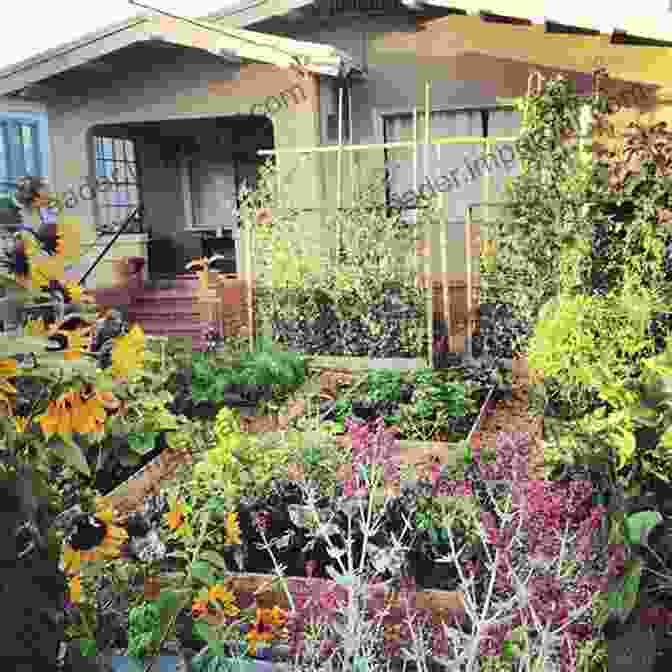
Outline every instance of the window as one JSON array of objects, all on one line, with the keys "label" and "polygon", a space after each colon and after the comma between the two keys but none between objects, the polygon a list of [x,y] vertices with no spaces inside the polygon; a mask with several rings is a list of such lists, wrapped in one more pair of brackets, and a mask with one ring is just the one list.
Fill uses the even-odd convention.
[{"label": "window", "polygon": [[[142,199],[135,146],[133,140],[98,136],[94,136],[96,172],[97,181],[105,177],[113,183],[109,189],[98,189],[97,196],[99,212],[98,233],[110,233],[116,231],[133,211],[141,205]],[[142,216],[140,212],[127,227],[125,233],[142,233]]]},{"label": "window", "polygon": [[[418,138],[420,142],[417,149],[417,183],[419,190],[429,177],[433,184],[439,184],[446,194],[444,201],[448,221],[464,221],[468,204],[484,201],[484,176],[488,170],[491,177],[489,201],[502,199],[506,177],[518,173],[518,166],[512,159],[512,150],[504,148],[497,152],[499,144],[491,148],[490,156],[485,156],[482,144],[457,144],[431,145],[429,149],[428,166],[428,175],[425,175],[424,118],[418,113]],[[520,133],[521,113],[510,109],[477,109],[469,110],[435,111],[431,116],[431,137],[471,136],[475,139],[489,137],[516,137]],[[405,207],[414,208],[413,187],[413,152],[411,148],[386,150],[388,162],[390,206],[393,200]],[[413,121],[412,113],[383,116],[384,142],[412,141]]]},{"label": "window", "polygon": [[0,118],[0,190],[4,192],[14,192],[17,178],[27,175],[45,177],[46,162],[41,155],[41,145],[39,137],[39,121],[17,118]]}]

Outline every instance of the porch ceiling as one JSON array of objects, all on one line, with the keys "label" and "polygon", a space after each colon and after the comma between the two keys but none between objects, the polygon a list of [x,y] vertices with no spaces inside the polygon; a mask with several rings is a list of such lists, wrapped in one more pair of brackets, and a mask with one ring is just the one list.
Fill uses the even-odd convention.
[{"label": "porch ceiling", "polygon": [[141,16],[120,24],[116,24],[76,41],[48,51],[28,60],[0,70],[0,96],[15,93],[51,77],[76,69],[104,68],[100,58],[131,46],[143,43],[174,45],[180,47],[199,49],[213,54],[224,61],[238,63],[251,61],[271,64],[284,69],[300,63],[305,69],[318,75],[336,76],[362,71],[348,53],[328,45],[305,42],[233,28],[224,28],[200,22],[196,25],[184,20],[164,16],[156,17]]}]

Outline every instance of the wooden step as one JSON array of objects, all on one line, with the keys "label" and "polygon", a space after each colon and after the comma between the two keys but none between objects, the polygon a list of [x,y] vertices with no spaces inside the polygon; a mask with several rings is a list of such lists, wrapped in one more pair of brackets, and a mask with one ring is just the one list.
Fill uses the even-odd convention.
[{"label": "wooden step", "polygon": [[129,307],[128,314],[140,318],[164,317],[190,321],[193,320],[202,320],[203,311],[196,308],[192,305],[169,305],[158,303],[154,304],[142,303],[134,303]]}]

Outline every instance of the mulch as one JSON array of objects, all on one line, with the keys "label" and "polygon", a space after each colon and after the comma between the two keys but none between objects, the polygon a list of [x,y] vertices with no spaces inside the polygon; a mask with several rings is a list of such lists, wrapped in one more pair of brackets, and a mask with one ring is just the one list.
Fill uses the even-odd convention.
[{"label": "mulch", "polygon": [[502,432],[507,433],[517,432],[528,433],[533,441],[530,463],[530,479],[544,479],[543,462],[543,416],[533,416],[528,409],[529,373],[525,364],[519,360],[514,364],[513,375],[513,391],[511,399],[498,401],[493,412],[486,415],[482,422],[480,434],[481,447],[495,449],[498,434]]}]

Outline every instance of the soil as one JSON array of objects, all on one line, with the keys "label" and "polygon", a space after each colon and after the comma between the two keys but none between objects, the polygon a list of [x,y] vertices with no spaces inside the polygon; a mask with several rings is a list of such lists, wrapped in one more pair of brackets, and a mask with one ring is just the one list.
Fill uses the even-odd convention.
[{"label": "soil", "polygon": [[543,416],[533,416],[528,409],[528,396],[529,374],[524,363],[519,360],[513,371],[512,382],[513,390],[511,399],[498,401],[493,412],[489,413],[483,418],[479,434],[482,447],[495,449],[497,434],[501,433],[520,432],[529,433],[533,440],[532,455],[530,462],[530,478],[537,479],[544,479],[543,462]]}]

